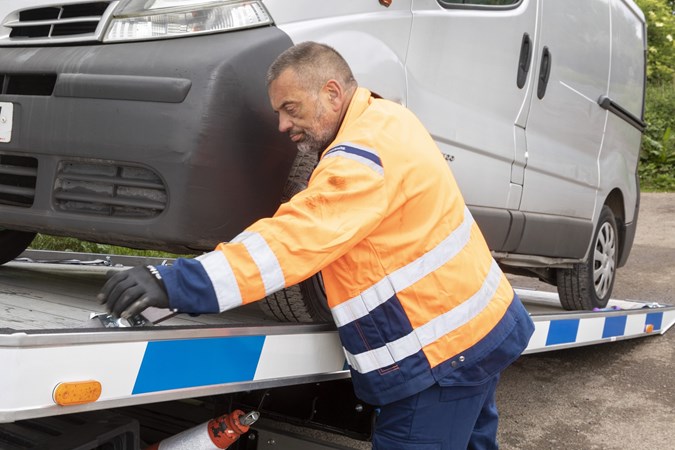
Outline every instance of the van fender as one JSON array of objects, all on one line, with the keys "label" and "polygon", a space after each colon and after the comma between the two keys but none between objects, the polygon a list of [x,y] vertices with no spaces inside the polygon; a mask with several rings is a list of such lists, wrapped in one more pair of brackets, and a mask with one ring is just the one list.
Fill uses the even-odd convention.
[{"label": "van fender", "polygon": [[403,50],[397,50],[376,36],[362,31],[354,30],[340,30],[328,31],[322,30],[320,22],[301,26],[295,25],[280,27],[291,39],[295,44],[306,41],[314,41],[329,45],[337,50],[343,56],[350,66],[359,85],[366,88],[382,97],[396,102],[405,105],[407,101],[407,80]]}]

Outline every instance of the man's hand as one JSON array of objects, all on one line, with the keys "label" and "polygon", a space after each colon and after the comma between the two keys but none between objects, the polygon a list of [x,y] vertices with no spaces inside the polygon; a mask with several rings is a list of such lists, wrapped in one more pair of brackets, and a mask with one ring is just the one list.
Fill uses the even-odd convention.
[{"label": "man's hand", "polygon": [[106,309],[116,317],[128,318],[141,312],[148,307],[169,308],[169,300],[163,283],[159,274],[153,266],[143,267],[139,266],[128,270],[115,273],[108,280],[103,287],[97,298],[101,303],[105,303]]}]

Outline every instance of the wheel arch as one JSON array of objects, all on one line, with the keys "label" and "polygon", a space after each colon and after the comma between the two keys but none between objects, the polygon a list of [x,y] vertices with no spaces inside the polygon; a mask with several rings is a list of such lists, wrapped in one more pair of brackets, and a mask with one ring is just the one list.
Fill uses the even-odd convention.
[{"label": "wheel arch", "polygon": [[627,230],[626,221],[627,213],[625,207],[625,200],[623,194],[619,188],[614,188],[607,197],[604,203],[606,205],[611,209],[614,215],[617,227],[619,244],[618,249],[618,256],[619,266],[624,265],[620,262],[625,262],[624,253],[627,249],[626,241],[627,237]]}]

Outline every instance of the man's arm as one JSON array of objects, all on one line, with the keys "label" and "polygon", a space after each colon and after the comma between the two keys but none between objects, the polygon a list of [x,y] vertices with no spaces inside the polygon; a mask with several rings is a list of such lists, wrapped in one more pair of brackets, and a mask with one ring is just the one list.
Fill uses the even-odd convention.
[{"label": "man's arm", "polygon": [[[375,150],[342,145],[328,151],[312,176],[308,188],[282,205],[273,217],[259,220],[230,242],[221,244],[213,251],[193,259],[180,258],[171,266],[151,266],[161,279],[150,279],[160,283],[167,295],[167,306],[180,312],[197,313],[216,313],[259,300],[281,289],[301,282],[337,259],[365,237],[380,223],[386,211],[387,203],[383,167]],[[153,286],[144,282],[148,269],[136,267],[134,275],[110,279],[99,296],[111,311],[126,317],[140,312],[148,306],[158,306],[165,300],[155,291],[153,296],[145,289]]]}]

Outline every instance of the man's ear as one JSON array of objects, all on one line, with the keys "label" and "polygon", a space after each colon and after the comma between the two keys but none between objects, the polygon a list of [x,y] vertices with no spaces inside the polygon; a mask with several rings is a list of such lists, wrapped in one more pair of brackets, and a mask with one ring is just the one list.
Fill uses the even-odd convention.
[{"label": "man's ear", "polygon": [[344,101],[344,89],[338,81],[331,79],[324,86],[324,91],[330,104],[335,111],[340,110]]}]

